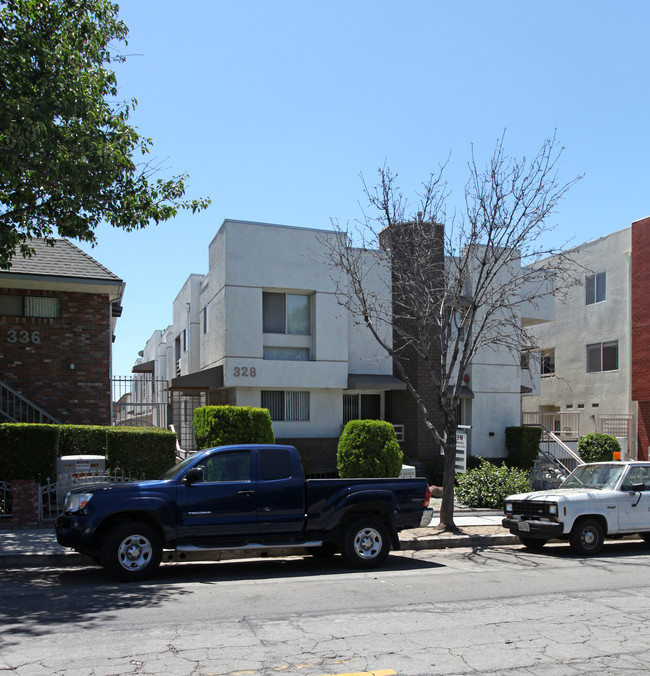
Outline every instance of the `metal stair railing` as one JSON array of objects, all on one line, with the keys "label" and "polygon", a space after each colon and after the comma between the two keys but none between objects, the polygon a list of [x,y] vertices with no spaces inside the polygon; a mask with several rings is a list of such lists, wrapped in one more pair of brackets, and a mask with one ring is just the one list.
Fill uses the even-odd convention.
[{"label": "metal stair railing", "polygon": [[540,443],[539,454],[548,462],[567,475],[572,472],[575,468],[586,463],[582,459],[553,432],[543,424],[537,423],[528,425],[542,428],[543,434]]},{"label": "metal stair railing", "polygon": [[25,397],[11,388],[11,387],[0,381],[0,414],[11,422],[18,423],[33,423],[60,424],[60,421],[49,414]]}]

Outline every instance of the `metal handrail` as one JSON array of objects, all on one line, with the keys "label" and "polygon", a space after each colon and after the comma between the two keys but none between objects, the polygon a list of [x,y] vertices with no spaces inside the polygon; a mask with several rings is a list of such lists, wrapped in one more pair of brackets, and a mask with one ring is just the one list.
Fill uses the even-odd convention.
[{"label": "metal handrail", "polygon": [[60,424],[60,421],[46,412],[21,394],[14,390],[5,383],[0,381],[0,414],[15,423],[25,422],[30,423],[41,423]]},{"label": "metal handrail", "polygon": [[[548,460],[559,469],[567,474],[574,470],[577,466],[585,464],[584,460],[559,438],[557,435],[544,425],[540,423],[532,423],[525,426],[541,427],[547,438],[541,442],[546,444],[546,450],[540,446],[539,451],[542,456]],[[561,453],[557,453],[557,449],[561,449]]]}]

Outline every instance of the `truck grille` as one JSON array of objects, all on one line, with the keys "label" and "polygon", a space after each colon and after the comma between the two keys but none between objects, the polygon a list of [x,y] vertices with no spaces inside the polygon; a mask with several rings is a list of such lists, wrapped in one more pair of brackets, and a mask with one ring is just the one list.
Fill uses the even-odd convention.
[{"label": "truck grille", "polygon": [[512,504],[513,509],[512,512],[513,515],[518,515],[530,518],[549,518],[549,508],[552,504],[545,502],[523,501],[513,501]]}]

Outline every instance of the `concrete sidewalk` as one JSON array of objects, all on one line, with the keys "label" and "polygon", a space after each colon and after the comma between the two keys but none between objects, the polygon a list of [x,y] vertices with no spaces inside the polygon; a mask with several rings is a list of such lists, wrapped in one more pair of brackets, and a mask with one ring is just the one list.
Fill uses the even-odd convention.
[{"label": "concrete sidewalk", "polygon": [[[443,549],[450,547],[469,547],[497,545],[518,543],[518,538],[501,527],[501,512],[460,512],[455,515],[455,523],[462,532],[458,534],[448,533],[438,533],[433,529],[439,524],[439,516],[435,511],[429,527],[403,531],[400,535],[401,550]],[[57,543],[53,528],[40,528],[21,530],[0,530],[0,569],[17,568],[52,568],[95,565],[88,558],[61,546]],[[213,558],[219,560],[260,556],[259,551],[254,553],[238,550],[217,553]],[[278,555],[297,555],[300,550],[277,550]],[[169,556],[165,555],[162,560],[180,560],[171,552]]]}]

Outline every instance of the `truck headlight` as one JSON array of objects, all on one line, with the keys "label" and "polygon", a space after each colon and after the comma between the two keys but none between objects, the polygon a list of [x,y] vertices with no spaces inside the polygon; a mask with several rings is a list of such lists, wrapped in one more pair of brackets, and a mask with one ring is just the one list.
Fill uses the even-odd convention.
[{"label": "truck headlight", "polygon": [[504,506],[504,510],[506,514],[512,514],[513,512],[513,506],[511,502],[506,502]]},{"label": "truck headlight", "polygon": [[548,512],[549,516],[557,516],[558,514],[558,508],[557,504],[550,504],[548,508]]},{"label": "truck headlight", "polygon": [[64,512],[77,512],[85,508],[93,494],[90,492],[85,492],[83,493],[69,493],[66,497],[64,508]]}]

